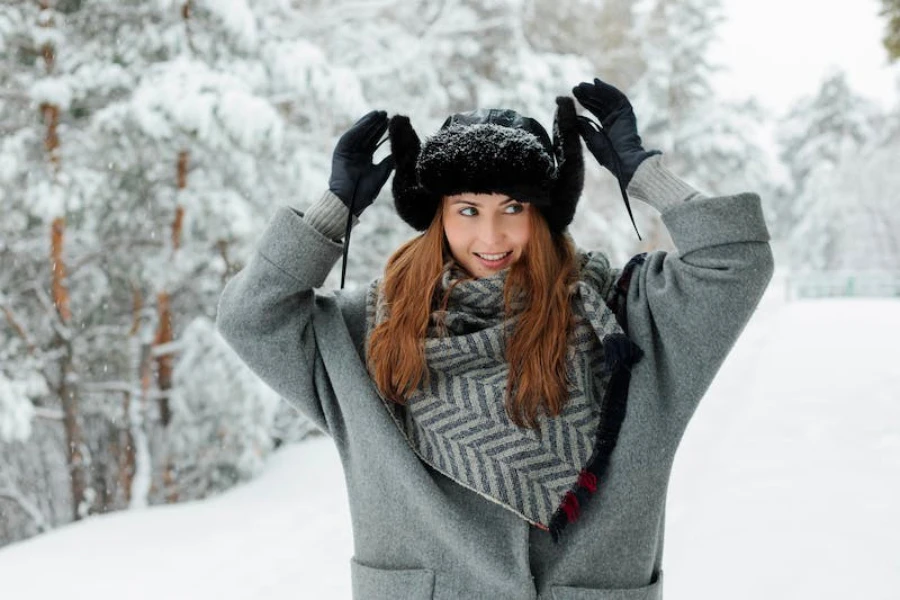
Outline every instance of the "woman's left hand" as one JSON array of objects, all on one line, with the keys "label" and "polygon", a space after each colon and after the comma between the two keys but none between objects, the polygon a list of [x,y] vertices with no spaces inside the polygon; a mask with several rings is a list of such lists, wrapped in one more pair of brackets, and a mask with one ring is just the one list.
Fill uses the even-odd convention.
[{"label": "woman's left hand", "polygon": [[573,94],[583,106],[599,120],[602,128],[598,128],[594,122],[586,117],[578,116],[578,124],[579,132],[590,151],[601,165],[608,169],[617,177],[623,189],[627,187],[641,162],[651,156],[662,153],[657,150],[648,151],[643,148],[632,106],[625,94],[613,86],[595,78],[594,83],[582,82],[573,89]]}]

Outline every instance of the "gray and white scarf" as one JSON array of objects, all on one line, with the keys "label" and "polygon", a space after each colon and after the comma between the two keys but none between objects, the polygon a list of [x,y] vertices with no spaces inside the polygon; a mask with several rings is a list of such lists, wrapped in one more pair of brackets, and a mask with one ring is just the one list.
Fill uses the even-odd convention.
[{"label": "gray and white scarf", "polygon": [[[508,269],[485,278],[469,279],[453,264],[446,266],[437,296],[442,299],[444,290],[452,289],[447,311],[434,310],[424,344],[429,377],[402,405],[381,398],[401,432],[422,461],[463,486],[508,509],[535,526],[550,531],[555,542],[565,525],[577,519],[582,506],[596,492],[614,446],[624,414],[630,366],[640,357],[640,350],[629,341],[613,310],[623,305],[633,259],[622,276],[610,269],[608,259],[601,253],[579,253],[580,278],[569,292],[576,321],[567,352],[569,400],[557,417],[538,416],[538,430],[519,427],[509,419],[504,405],[509,370],[502,341],[511,321],[504,319],[503,293]],[[380,279],[372,283],[367,299],[367,333],[391,316],[381,290]]]}]

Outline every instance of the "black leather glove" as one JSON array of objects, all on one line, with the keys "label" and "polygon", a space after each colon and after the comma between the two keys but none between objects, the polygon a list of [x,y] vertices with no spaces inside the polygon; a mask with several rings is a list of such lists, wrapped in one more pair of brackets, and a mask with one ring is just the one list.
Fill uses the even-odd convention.
[{"label": "black leather glove", "polygon": [[643,147],[637,128],[636,118],[630,102],[622,92],[613,86],[595,78],[593,84],[584,82],[573,88],[573,94],[583,106],[600,120],[601,130],[589,118],[578,116],[579,132],[590,151],[601,165],[608,169],[615,175],[623,189],[627,187],[641,162],[651,156],[662,153],[658,150],[646,151]]},{"label": "black leather glove", "polygon": [[329,180],[329,188],[351,211],[357,217],[373,202],[389,177],[394,165],[394,158],[390,155],[376,165],[372,161],[374,153],[380,145],[379,141],[388,128],[388,120],[386,111],[372,111],[361,118],[347,131],[340,138],[333,153],[331,174]]}]

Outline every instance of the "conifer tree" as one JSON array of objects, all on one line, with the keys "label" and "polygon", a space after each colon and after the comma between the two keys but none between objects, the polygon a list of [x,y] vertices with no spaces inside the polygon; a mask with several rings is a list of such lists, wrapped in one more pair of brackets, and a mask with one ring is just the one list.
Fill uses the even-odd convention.
[{"label": "conifer tree", "polygon": [[886,50],[891,61],[896,61],[900,56],[900,0],[881,0],[882,7],[881,14],[887,20],[883,42]]}]

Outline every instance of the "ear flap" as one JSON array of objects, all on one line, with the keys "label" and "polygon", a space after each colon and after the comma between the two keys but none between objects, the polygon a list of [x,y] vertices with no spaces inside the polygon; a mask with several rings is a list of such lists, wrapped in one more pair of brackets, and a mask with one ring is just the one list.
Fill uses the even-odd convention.
[{"label": "ear flap", "polygon": [[388,129],[392,155],[395,161],[395,171],[392,185],[395,207],[400,217],[416,230],[423,231],[428,228],[435,215],[440,199],[427,192],[418,182],[416,167],[421,149],[421,143],[407,116],[396,115],[391,118]]},{"label": "ear flap", "polygon": [[553,128],[553,144],[557,167],[557,174],[551,190],[552,210],[545,213],[551,228],[556,231],[561,231],[571,223],[584,185],[584,163],[581,142],[578,132],[575,105],[571,97],[561,96],[556,98],[557,108]]}]

